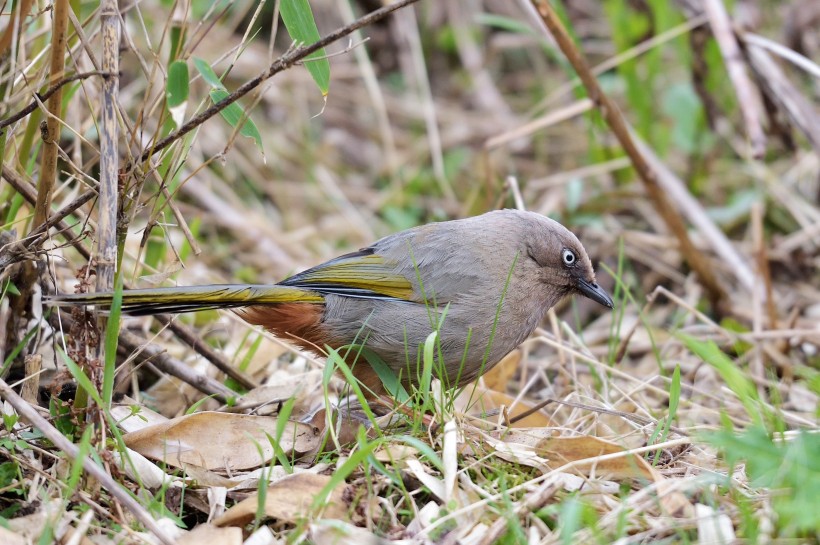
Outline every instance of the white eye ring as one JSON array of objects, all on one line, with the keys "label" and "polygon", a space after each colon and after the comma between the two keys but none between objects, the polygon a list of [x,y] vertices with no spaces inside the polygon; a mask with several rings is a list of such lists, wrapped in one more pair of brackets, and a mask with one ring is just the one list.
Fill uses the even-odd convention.
[{"label": "white eye ring", "polygon": [[575,253],[572,250],[564,248],[562,252],[562,258],[564,265],[571,266],[575,264],[577,260]]}]

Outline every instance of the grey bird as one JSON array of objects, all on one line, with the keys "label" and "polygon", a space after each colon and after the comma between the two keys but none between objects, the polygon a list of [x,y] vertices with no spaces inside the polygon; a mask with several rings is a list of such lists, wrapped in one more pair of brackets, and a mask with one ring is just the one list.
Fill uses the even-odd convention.
[{"label": "grey bird", "polygon": [[[590,259],[577,237],[558,222],[535,213],[513,210],[500,210],[465,219],[426,224],[390,235],[361,250],[338,257],[272,285],[235,284],[123,290],[123,311],[135,315],[231,308],[247,321],[303,348],[319,353],[327,346],[337,350],[353,345],[363,346],[381,358],[406,386],[419,386],[419,353],[431,332],[437,331],[437,352],[440,356],[440,377],[448,387],[462,386],[489,370],[530,335],[549,310],[564,297],[575,292],[612,309],[613,299],[598,285]],[[385,393],[381,378],[358,349],[343,351],[354,375],[372,396]],[[51,305],[92,305],[105,308],[112,304],[113,292],[52,296]]]}]

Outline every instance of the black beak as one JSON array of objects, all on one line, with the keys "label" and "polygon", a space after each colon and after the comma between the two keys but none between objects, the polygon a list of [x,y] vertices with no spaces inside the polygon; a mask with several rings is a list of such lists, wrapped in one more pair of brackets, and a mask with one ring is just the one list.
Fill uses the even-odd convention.
[{"label": "black beak", "polygon": [[586,297],[600,304],[609,308],[614,308],[614,304],[612,299],[609,294],[596,283],[587,281],[578,277],[576,287],[579,292]]}]

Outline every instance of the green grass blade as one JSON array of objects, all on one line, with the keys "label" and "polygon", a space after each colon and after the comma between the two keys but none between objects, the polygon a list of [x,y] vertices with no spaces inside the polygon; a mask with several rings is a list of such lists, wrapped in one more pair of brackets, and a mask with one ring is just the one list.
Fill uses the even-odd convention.
[{"label": "green grass blade", "polygon": [[701,341],[683,334],[678,334],[687,347],[691,351],[705,362],[714,368],[721,376],[731,391],[735,393],[743,405],[746,411],[755,424],[762,425],[761,405],[757,390],[753,382],[749,380],[746,376],[713,341]]}]

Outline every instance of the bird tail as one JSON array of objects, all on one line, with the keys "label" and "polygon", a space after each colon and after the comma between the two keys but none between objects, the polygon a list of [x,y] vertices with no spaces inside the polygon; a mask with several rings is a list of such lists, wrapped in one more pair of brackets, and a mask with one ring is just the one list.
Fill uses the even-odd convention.
[{"label": "bird tail", "polygon": [[[293,287],[276,285],[224,284],[187,287],[176,287],[122,290],[122,311],[128,314],[138,316],[166,313],[180,313],[225,308],[233,308],[257,305],[271,305],[285,303],[322,303],[324,299],[321,294],[309,290]],[[55,306],[93,306],[106,309],[111,307],[115,292],[91,293],[51,296],[45,302]]]}]

